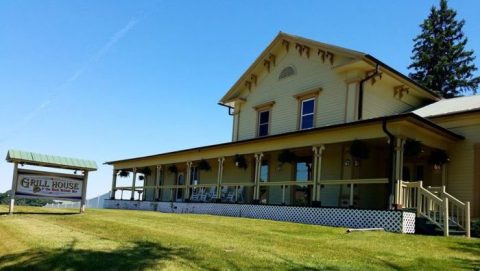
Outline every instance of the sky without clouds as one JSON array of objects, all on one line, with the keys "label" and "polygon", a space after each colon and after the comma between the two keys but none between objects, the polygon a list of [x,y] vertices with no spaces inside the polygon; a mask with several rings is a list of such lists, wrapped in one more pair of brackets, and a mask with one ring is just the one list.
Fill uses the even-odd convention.
[{"label": "sky without clouds", "polygon": [[[88,198],[110,190],[112,168],[102,164],[106,161],[140,156],[229,141],[231,137],[231,120],[226,109],[215,104],[277,34],[281,31],[369,53],[402,72],[407,73],[413,38],[420,32],[419,25],[428,14],[431,6],[438,2],[425,0],[385,1],[123,1],[0,1],[0,155],[6,156],[8,148],[95,160],[100,169],[90,175]],[[476,50],[476,65],[480,68],[480,1],[454,0],[449,3],[467,23],[464,30],[469,39],[468,48]],[[10,189],[13,165],[0,161],[0,191]]]}]

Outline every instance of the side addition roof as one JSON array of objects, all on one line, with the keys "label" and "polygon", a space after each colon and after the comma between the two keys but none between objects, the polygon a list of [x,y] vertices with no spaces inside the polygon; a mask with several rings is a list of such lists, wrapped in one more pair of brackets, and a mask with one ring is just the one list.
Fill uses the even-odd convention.
[{"label": "side addition roof", "polygon": [[29,165],[40,166],[52,167],[77,170],[95,171],[97,168],[96,162],[91,160],[87,160],[58,156],[48,155],[30,152],[15,150],[9,150],[7,154],[6,160],[9,162],[13,162],[22,163]]},{"label": "side addition roof", "polygon": [[471,96],[459,97],[457,98],[443,99],[439,101],[423,107],[412,112],[422,117],[431,117],[463,113],[467,112],[480,110],[480,95],[475,95]]}]

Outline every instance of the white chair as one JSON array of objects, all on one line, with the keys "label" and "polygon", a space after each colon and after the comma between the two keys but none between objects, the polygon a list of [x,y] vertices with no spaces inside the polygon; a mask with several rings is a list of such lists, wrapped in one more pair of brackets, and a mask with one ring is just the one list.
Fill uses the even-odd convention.
[{"label": "white chair", "polygon": [[201,188],[199,196],[199,201],[204,202],[208,199],[207,198],[208,195],[205,189],[206,188]]},{"label": "white chair", "polygon": [[231,203],[235,202],[235,198],[233,197],[235,197],[234,192],[228,192],[227,197],[226,195],[225,201]]},{"label": "white chair", "polygon": [[199,194],[197,189],[195,187],[194,189],[193,187],[192,192],[190,199],[192,201],[198,201],[199,199]]},{"label": "white chair", "polygon": [[218,198],[217,195],[216,191],[216,186],[212,186],[210,189],[209,193],[208,191],[207,200],[210,201],[214,201]]}]

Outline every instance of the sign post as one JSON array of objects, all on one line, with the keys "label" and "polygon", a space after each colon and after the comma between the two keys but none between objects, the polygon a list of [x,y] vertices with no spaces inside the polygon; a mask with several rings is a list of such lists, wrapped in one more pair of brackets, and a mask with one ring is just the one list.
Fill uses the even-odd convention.
[{"label": "sign post", "polygon": [[88,171],[85,171],[84,174],[84,184],[82,188],[82,195],[80,207],[80,213],[83,213],[85,211],[86,199],[86,190],[88,179]]},{"label": "sign post", "polygon": [[12,181],[12,187],[10,193],[10,198],[9,213],[10,215],[13,214],[14,210],[15,197],[16,189],[15,190],[17,180],[18,164],[16,161],[14,164],[14,169]]}]

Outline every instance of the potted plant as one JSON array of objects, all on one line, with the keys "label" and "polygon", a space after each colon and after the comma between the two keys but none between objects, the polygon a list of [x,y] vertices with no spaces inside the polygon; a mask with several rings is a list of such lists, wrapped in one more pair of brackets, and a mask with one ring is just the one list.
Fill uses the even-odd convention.
[{"label": "potted plant", "polygon": [[350,148],[349,152],[351,156],[357,159],[368,159],[369,155],[369,151],[368,147],[363,141],[359,140],[354,140],[351,145]]},{"label": "potted plant", "polygon": [[145,167],[143,168],[138,172],[144,174],[146,176],[150,176],[151,174],[151,170],[149,167]]},{"label": "potted plant", "polygon": [[204,159],[200,160],[198,164],[198,168],[199,170],[210,171],[211,169],[211,167],[208,161]]},{"label": "potted plant", "polygon": [[281,164],[288,163],[292,163],[292,164],[296,162],[297,158],[297,157],[294,153],[287,149],[286,149],[282,151],[278,154],[278,160]]},{"label": "potted plant", "polygon": [[246,170],[248,165],[247,164],[246,157],[245,159],[244,155],[236,154],[235,157],[235,166],[242,169]]}]

